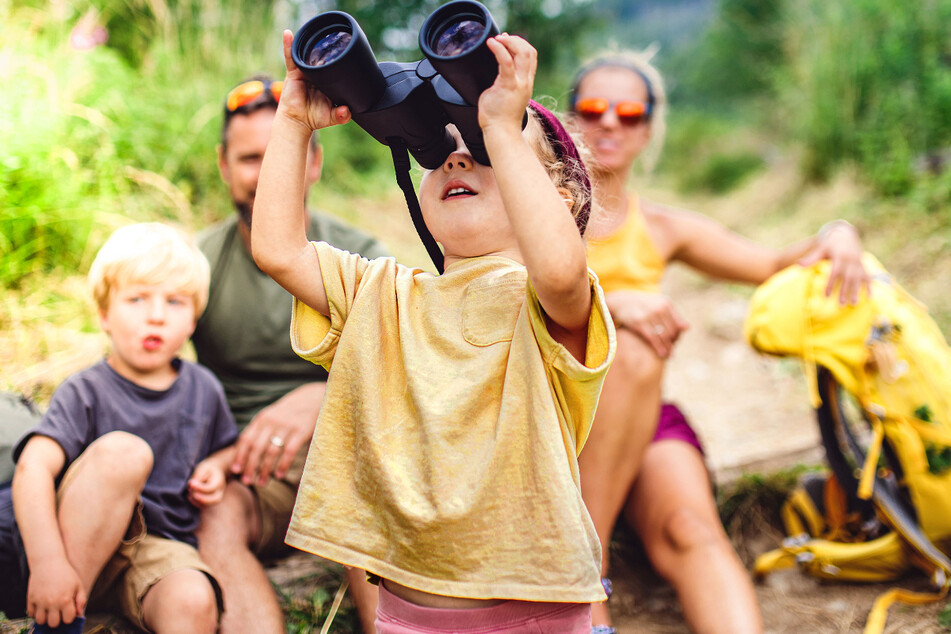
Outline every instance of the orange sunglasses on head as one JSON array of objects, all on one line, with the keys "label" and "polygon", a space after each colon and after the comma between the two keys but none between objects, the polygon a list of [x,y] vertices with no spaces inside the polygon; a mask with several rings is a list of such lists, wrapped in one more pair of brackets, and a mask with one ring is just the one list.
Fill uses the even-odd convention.
[{"label": "orange sunglasses on head", "polygon": [[258,99],[264,95],[270,95],[276,103],[280,101],[283,85],[283,81],[273,81],[251,80],[238,85],[229,92],[226,98],[226,108],[229,113],[232,113],[238,109],[251,103]]},{"label": "orange sunglasses on head", "polygon": [[597,121],[613,106],[619,121],[625,124],[634,125],[650,118],[651,106],[642,102],[625,100],[613,103],[605,98],[592,97],[578,100],[575,106],[575,112],[582,118],[591,122]]}]

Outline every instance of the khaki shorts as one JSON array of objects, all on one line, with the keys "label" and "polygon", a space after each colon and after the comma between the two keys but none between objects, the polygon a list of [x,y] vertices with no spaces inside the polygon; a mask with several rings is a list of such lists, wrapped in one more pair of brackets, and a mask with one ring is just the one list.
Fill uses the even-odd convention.
[{"label": "khaki shorts", "polygon": [[[118,550],[107,563],[98,577],[90,594],[88,611],[95,612],[102,611],[122,614],[140,628],[149,632],[143,620],[142,601],[148,590],[164,577],[175,571],[190,569],[202,572],[208,577],[217,597],[219,620],[224,608],[221,589],[211,570],[200,557],[196,548],[186,543],[147,534],[140,499]],[[57,491],[57,504],[61,499],[70,483],[84,462],[84,455],[80,455],[68,468]]]},{"label": "khaki shorts", "polygon": [[285,543],[285,539],[303,472],[307,452],[305,447],[297,456],[283,479],[272,479],[264,486],[252,486],[251,488],[257,500],[262,524],[258,542],[254,546],[254,552],[260,558],[276,558],[287,554],[290,549]]}]

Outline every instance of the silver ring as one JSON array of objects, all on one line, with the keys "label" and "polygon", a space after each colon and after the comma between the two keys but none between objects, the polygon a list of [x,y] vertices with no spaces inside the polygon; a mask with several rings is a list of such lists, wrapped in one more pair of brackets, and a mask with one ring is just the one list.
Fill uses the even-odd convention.
[{"label": "silver ring", "polygon": [[653,332],[658,335],[659,335],[665,332],[665,327],[662,325],[655,325],[653,328]]},{"label": "silver ring", "polygon": [[285,444],[284,440],[280,436],[275,435],[270,438],[270,444],[274,446],[279,448],[283,448]]}]

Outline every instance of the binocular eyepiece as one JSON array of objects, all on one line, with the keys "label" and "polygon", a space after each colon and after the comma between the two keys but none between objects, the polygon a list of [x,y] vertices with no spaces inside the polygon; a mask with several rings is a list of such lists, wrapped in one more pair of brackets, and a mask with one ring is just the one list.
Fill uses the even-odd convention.
[{"label": "binocular eyepiece", "polygon": [[419,44],[425,58],[413,63],[378,62],[362,29],[350,15],[337,11],[325,12],[311,19],[296,33],[292,47],[292,58],[308,82],[317,87],[336,105],[348,105],[355,122],[385,146],[401,140],[421,166],[436,169],[457,146],[445,127],[449,123],[455,124],[474,159],[484,165],[489,163],[478,121],[477,102],[482,92],[492,85],[498,73],[498,64],[485,42],[500,32],[487,7],[474,0],[455,0],[444,5],[428,16],[420,29]]}]

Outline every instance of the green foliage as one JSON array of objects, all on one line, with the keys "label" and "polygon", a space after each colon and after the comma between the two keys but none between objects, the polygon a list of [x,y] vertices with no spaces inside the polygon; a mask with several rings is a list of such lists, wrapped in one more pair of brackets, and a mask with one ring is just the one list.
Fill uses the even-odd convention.
[{"label": "green foliage", "polygon": [[715,14],[706,31],[695,45],[685,47],[674,62],[681,72],[671,96],[674,100],[683,99],[698,101],[712,100],[724,104],[734,104],[741,100],[772,92],[776,70],[784,61],[783,39],[784,33],[783,10],[786,0],[718,0]]},{"label": "green foliage", "polygon": [[[0,102],[0,242],[0,287],[15,288],[29,275],[84,269],[108,232],[129,220],[170,219],[191,228],[229,211],[226,203],[203,214],[192,207],[221,189],[214,160],[223,94],[238,80],[260,69],[267,50],[276,50],[279,37],[268,3],[241,1],[222,7],[210,1],[105,0],[58,4],[55,11],[43,11],[39,6],[0,4],[0,79],[17,97]],[[99,32],[105,25],[108,45],[81,46],[81,38]],[[280,71],[281,58],[275,54],[271,66]]]},{"label": "green foliage", "polygon": [[745,474],[736,480],[718,490],[716,495],[720,516],[724,526],[735,527],[738,522],[745,522],[752,518],[767,516],[771,523],[779,525],[778,512],[788,495],[795,487],[801,474],[808,470],[805,466],[802,466],[767,474]]},{"label": "green foliage", "polygon": [[[868,183],[882,196],[907,196],[930,210],[944,209],[951,200],[951,183],[945,176],[951,132],[951,3],[939,0],[900,4],[885,0],[717,0],[710,25],[695,43],[665,54],[671,101],[675,107],[702,107],[711,112],[748,115],[756,108],[762,114],[751,122],[784,134],[785,138],[803,146],[802,171],[808,180],[825,181],[843,164],[855,165]],[[720,172],[729,159],[710,166],[711,172]]]},{"label": "green foliage", "polygon": [[939,172],[925,171],[920,174],[914,188],[910,193],[909,197],[916,207],[930,214],[937,214],[945,212],[951,204],[951,171],[945,163]]},{"label": "green foliage", "polygon": [[[299,586],[307,581],[313,589],[304,593],[299,592],[295,593],[276,587],[279,594],[286,627],[288,634],[311,634],[320,631],[329,616],[339,580],[322,573],[295,580],[295,585]],[[345,601],[334,616],[333,623],[330,631],[342,634],[349,634],[361,631],[358,614],[356,610],[349,601]]]},{"label": "green foliage", "polygon": [[951,468],[951,447],[943,446],[938,446],[932,443],[928,443],[925,448],[925,451],[929,472],[934,475],[940,475]]},{"label": "green foliage", "polygon": [[738,134],[738,124],[729,119],[702,111],[686,111],[677,114],[671,118],[667,140],[667,149],[658,167],[660,171],[672,174],[679,190],[687,192],[704,191],[719,194],[726,193],[741,184],[749,176],[763,167],[764,163],[761,152]]},{"label": "green foliage", "polygon": [[698,165],[694,171],[683,174],[680,183],[680,188],[684,191],[693,191],[702,190],[717,194],[722,194],[732,190],[744,181],[746,177],[763,167],[764,163],[761,157],[755,154],[747,152],[740,152],[731,154],[721,153],[714,154]]},{"label": "green foliage", "polygon": [[943,150],[951,141],[951,68],[947,61],[951,51],[951,3],[934,1],[897,5],[886,0],[813,0],[790,4],[787,40],[789,44],[790,74],[781,92],[794,133],[804,141],[806,151],[804,170],[810,178],[827,178],[836,164],[853,160],[876,189],[886,195],[908,194],[919,177],[915,169],[915,158]]},{"label": "green foliage", "polygon": [[[14,623],[10,621],[4,612],[0,611],[0,626],[3,626],[3,631],[8,631],[6,630],[14,631],[18,634],[27,634],[30,628],[29,625],[24,625],[17,627]],[[10,628],[18,627],[15,630],[10,629]]]},{"label": "green foliage", "polygon": [[[122,81],[122,63],[107,50],[95,50],[86,55],[75,55],[62,43],[64,32],[54,27],[37,34],[36,45],[24,51],[12,35],[26,28],[25,19],[3,20],[0,30],[0,83],[17,87],[16,98],[0,100],[0,136],[5,140],[0,149],[0,266],[0,285],[9,286],[27,274],[47,272],[58,267],[76,269],[86,258],[85,248],[97,215],[105,217],[120,210],[113,201],[130,190],[111,136],[116,127],[109,117],[93,105],[109,101],[120,89],[103,85],[101,93],[90,89],[95,74],[109,74]],[[58,64],[48,64],[49,56],[59,60]]]},{"label": "green foliage", "polygon": [[947,631],[951,633],[951,604],[948,604],[943,608],[939,614],[938,619],[938,624]]}]

